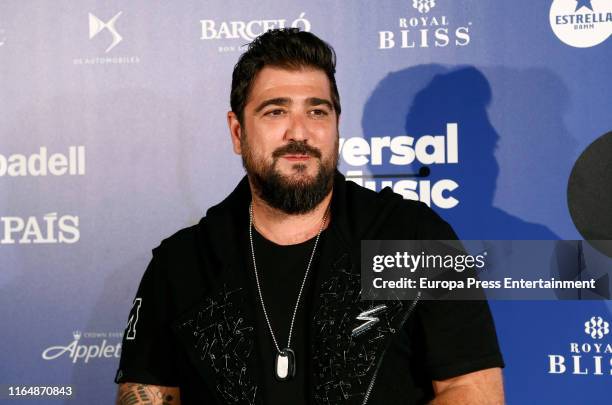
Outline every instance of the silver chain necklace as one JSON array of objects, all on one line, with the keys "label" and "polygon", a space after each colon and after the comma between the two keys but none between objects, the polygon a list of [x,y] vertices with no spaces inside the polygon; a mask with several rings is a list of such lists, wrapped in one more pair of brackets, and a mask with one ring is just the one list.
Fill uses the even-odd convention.
[{"label": "silver chain necklace", "polygon": [[325,211],[320,228],[317,234],[304,276],[299,291],[294,308],[290,326],[288,340],[286,348],[281,350],[278,344],[267,313],[262,293],[257,269],[252,232],[254,226],[253,215],[253,205],[251,201],[249,208],[249,238],[256,283],[261,305],[272,339],[277,351],[275,358],[275,376],[278,380],[283,381],[289,380],[295,376],[296,366],[295,355],[294,351],[290,349],[294,323],[303,290],[317,246],[318,242],[326,221],[328,210]]}]

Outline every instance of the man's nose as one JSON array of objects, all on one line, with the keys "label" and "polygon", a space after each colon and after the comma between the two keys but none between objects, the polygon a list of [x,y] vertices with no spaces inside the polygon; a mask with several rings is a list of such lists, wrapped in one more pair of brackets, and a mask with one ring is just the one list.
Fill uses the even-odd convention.
[{"label": "man's nose", "polygon": [[299,114],[293,114],[290,119],[289,124],[286,130],[285,136],[286,140],[302,141],[306,141],[310,138],[306,120],[306,117],[304,117]]}]

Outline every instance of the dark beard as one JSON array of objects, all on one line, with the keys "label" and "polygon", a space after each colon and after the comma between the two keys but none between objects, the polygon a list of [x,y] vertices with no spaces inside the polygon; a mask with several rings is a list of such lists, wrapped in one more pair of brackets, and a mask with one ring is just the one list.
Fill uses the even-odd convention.
[{"label": "dark beard", "polygon": [[[242,158],[243,165],[257,195],[270,206],[289,214],[304,214],[314,209],[331,191],[338,158],[337,154],[328,161],[321,161],[321,154],[319,150],[308,145],[304,142],[292,142],[274,151],[272,165],[263,165],[253,161],[248,143],[244,134],[241,138]],[[279,173],[275,168],[277,160],[285,154],[305,154],[319,159],[318,172],[314,179],[307,179],[289,180]],[[292,166],[298,172],[305,171],[307,166],[297,163]]]}]

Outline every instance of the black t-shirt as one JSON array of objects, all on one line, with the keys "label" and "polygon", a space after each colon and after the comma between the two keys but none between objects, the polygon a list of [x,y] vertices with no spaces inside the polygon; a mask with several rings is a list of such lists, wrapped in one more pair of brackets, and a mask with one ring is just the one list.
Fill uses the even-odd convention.
[{"label": "black t-shirt", "polygon": [[[253,238],[257,267],[266,309],[278,344],[281,350],[286,348],[291,321],[297,297],[314,245],[316,237],[298,244],[282,246],[268,240],[254,230]],[[308,304],[311,300],[313,289],[313,281],[316,277],[318,256],[315,252],[295,318],[290,349],[294,350],[296,361],[296,376],[288,381],[278,381],[274,376],[274,363],[277,351],[270,334],[257,293],[253,294],[256,298],[256,325],[262,377],[264,403],[271,405],[288,403],[298,405],[308,403],[308,377],[306,367],[310,352],[308,341]],[[248,263],[252,273],[252,260],[249,252]],[[252,287],[256,288],[253,273],[251,274]],[[319,244],[325,236],[325,230],[321,235]]]},{"label": "black t-shirt", "polygon": [[[351,404],[363,396],[363,387],[371,381],[371,374],[365,380],[346,369],[344,359],[335,345],[343,346],[356,324],[356,306],[362,311],[368,308],[369,303],[357,304],[341,293],[323,308],[322,296],[328,297],[335,287],[356,289],[348,284],[351,262],[344,259],[354,250],[344,242],[353,236],[347,229],[364,239],[358,219],[366,215],[381,216],[380,210],[370,199],[381,198],[354,186],[346,186],[346,192],[341,188],[334,195],[342,196],[344,191],[357,208],[339,201],[339,206],[350,212],[346,219],[337,214],[321,239],[297,317],[291,347],[296,353],[297,377],[287,384],[274,381],[273,366],[275,351],[257,297],[247,236],[248,216],[238,225],[232,223],[232,215],[212,225],[212,220],[184,230],[167,239],[157,248],[139,286],[124,336],[120,365],[115,381],[180,387],[183,403],[251,403],[248,399],[240,402],[234,400],[216,401],[234,384],[244,384],[246,376],[252,399],[257,389],[256,403],[341,403],[347,381],[355,383]],[[382,363],[368,404],[425,403],[432,397],[431,380],[442,380],[491,367],[504,367],[487,301],[468,302],[420,301],[399,332],[389,335],[389,346],[379,352]],[[305,270],[312,241],[300,246],[276,249],[255,234],[256,251],[264,297],[279,344],[285,346],[296,295]],[[369,237],[376,239],[454,239],[452,229],[424,204],[411,201],[403,201]],[[215,346],[215,359],[196,339],[207,326],[250,328],[254,354],[244,375],[236,367],[230,370],[236,374],[229,375],[220,367],[223,354],[220,344]],[[226,313],[218,305],[231,296],[232,324],[216,324],[218,317]],[[315,322],[324,322],[325,333],[338,330],[338,335],[326,336],[329,346],[308,332],[321,334]],[[373,330],[354,340],[359,347],[368,348],[377,332]],[[345,279],[344,284],[328,284],[323,294],[322,283],[336,279]],[[353,352],[353,359],[345,359],[349,366],[360,361],[359,353]],[[230,211],[246,213],[248,206],[244,205]],[[333,365],[333,371],[345,370],[326,379]],[[322,383],[330,390],[320,395]],[[214,311],[209,309],[209,302],[215,302]],[[358,265],[358,259],[352,261],[352,268]]]}]

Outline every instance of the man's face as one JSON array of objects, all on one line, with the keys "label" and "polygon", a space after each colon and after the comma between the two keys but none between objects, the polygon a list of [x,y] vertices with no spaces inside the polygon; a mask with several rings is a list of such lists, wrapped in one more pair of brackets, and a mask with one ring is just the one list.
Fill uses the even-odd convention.
[{"label": "man's face", "polygon": [[323,71],[309,68],[297,70],[289,70],[273,67],[264,67],[256,76],[245,106],[242,126],[231,112],[228,117],[235,152],[242,156],[243,163],[256,193],[270,205],[291,214],[309,212],[330,192],[338,159],[338,124],[337,115],[332,105],[329,80]]}]

